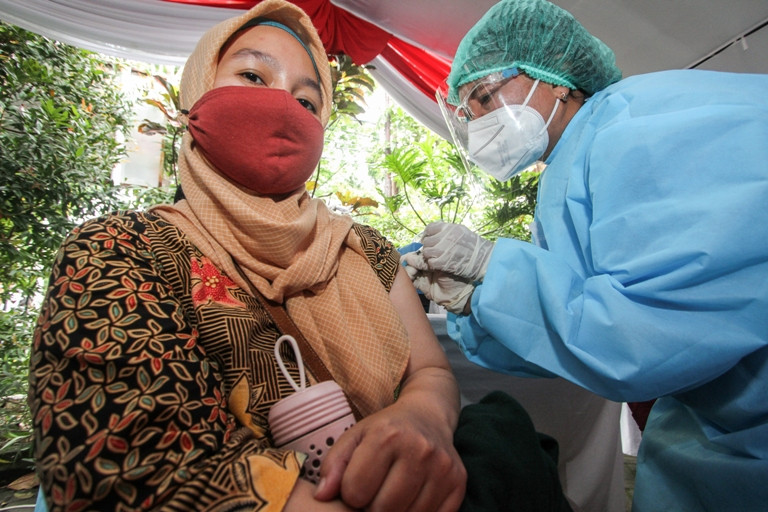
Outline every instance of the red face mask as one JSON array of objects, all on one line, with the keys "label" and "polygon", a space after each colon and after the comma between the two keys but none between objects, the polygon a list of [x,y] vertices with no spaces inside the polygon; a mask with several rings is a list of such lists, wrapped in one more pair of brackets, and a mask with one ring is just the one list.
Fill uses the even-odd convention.
[{"label": "red face mask", "polygon": [[282,195],[299,189],[312,175],[321,156],[324,140],[324,131],[320,122],[285,90],[261,87],[227,86],[214,89],[203,95],[190,109],[188,128],[192,137],[206,159],[221,173],[234,182],[260,195]]}]

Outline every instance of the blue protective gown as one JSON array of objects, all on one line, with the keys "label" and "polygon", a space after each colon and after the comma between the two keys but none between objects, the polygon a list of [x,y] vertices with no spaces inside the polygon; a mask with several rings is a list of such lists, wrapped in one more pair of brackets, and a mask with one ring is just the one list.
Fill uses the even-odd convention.
[{"label": "blue protective gown", "polygon": [[640,401],[661,396],[650,414],[638,456],[634,511],[768,511],[768,75],[743,75],[698,71],[670,71],[628,78],[591,97],[575,115],[553,151],[541,176],[535,223],[536,245],[504,238],[496,243],[484,281],[472,294],[472,316],[449,315],[449,332],[471,360],[494,370],[529,376],[558,375],[615,401]]}]

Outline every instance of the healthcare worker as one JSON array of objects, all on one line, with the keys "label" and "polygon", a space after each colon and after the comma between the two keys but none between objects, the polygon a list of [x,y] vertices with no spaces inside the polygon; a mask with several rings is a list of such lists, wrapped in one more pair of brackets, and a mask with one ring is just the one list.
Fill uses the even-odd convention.
[{"label": "healthcare worker", "polygon": [[518,375],[560,376],[615,401],[640,401],[659,397],[650,414],[638,455],[633,511],[766,511],[768,501],[768,76],[687,70],[659,72],[621,79],[611,51],[582,27],[568,12],[544,0],[503,0],[492,7],[459,44],[448,81],[449,124],[471,160],[499,180],[505,180],[540,159],[547,164],[540,181],[532,244],[510,239],[488,242],[459,225],[431,224],[424,233],[422,251],[405,258],[416,286],[449,309],[448,330],[470,360],[486,367]]}]

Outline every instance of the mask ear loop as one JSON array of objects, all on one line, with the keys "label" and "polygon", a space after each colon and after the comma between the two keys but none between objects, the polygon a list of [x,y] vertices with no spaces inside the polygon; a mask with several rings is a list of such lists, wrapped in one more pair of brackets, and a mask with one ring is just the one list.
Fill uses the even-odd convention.
[{"label": "mask ear loop", "polygon": [[[541,134],[547,129],[559,107],[560,99],[556,97],[555,105],[550,114],[550,115],[541,131],[537,135]],[[536,79],[532,87],[524,101],[522,105],[523,108],[527,107],[529,102],[532,97],[534,93],[536,88],[540,82],[540,80]]]},{"label": "mask ear loop", "polygon": [[556,113],[561,102],[560,100],[556,98],[554,108],[553,108],[549,117],[546,122],[544,127],[543,130],[546,130],[554,117],[555,113]]},{"label": "mask ear loop", "polygon": [[527,106],[535,91],[535,90],[540,82],[540,80],[536,78],[529,92],[522,105],[521,105],[523,108]]},{"label": "mask ear loop", "polygon": [[[274,348],[274,354],[278,365],[282,373],[296,392],[304,391],[306,384],[305,371],[303,361],[296,341],[291,335],[282,335],[276,342]],[[279,350],[282,342],[289,341],[293,349],[297,362],[299,371],[300,385],[297,385],[288,372],[282,360]]]}]

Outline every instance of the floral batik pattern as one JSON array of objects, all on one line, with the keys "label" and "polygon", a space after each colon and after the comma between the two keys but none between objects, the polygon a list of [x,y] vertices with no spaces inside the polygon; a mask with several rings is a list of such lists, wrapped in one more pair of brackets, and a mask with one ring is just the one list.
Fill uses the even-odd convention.
[{"label": "floral batik pattern", "polygon": [[[37,466],[50,511],[215,510],[281,511],[300,471],[303,455],[273,447],[266,423],[269,406],[294,391],[276,367],[272,347],[280,333],[259,304],[194,247],[176,227],[151,214],[125,212],[87,221],[65,240],[55,262],[35,336],[30,371],[30,403],[33,415]],[[398,264],[396,250],[373,229],[355,225],[371,264],[385,288],[391,287]],[[289,352],[283,355],[290,373],[298,380],[298,372]]]}]

